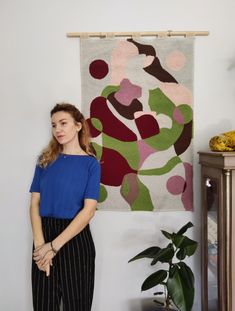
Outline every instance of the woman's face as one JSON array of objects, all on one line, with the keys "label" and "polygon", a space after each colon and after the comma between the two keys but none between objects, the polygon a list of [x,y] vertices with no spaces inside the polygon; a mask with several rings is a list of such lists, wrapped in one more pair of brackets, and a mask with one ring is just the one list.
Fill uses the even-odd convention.
[{"label": "woman's face", "polygon": [[59,144],[64,145],[77,140],[78,142],[78,135],[77,135],[81,128],[81,123],[78,122],[76,123],[72,116],[67,112],[61,111],[54,113],[51,118],[52,128],[52,133],[54,137],[55,137]]}]

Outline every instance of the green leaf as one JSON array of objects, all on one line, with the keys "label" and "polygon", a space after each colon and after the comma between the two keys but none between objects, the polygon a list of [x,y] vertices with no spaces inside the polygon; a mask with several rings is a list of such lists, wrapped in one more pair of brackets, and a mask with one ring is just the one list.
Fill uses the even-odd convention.
[{"label": "green leaf", "polygon": [[176,234],[173,238],[173,239],[172,241],[174,245],[178,248],[180,248],[185,238],[185,236]]},{"label": "green leaf", "polygon": [[182,248],[180,248],[176,255],[176,256],[179,260],[183,260],[186,256],[186,249]]},{"label": "green leaf", "polygon": [[169,269],[169,277],[172,277],[173,276],[175,272],[178,268],[177,264],[172,264]]},{"label": "green leaf", "polygon": [[158,247],[152,247],[148,248],[143,251],[132,258],[127,262],[131,262],[138,259],[147,258],[155,258],[156,254],[162,249]]},{"label": "green leaf", "polygon": [[168,293],[170,296],[172,300],[179,310],[184,311],[191,311],[193,305],[194,297],[194,278],[193,274],[191,270],[185,263],[181,262],[177,266],[172,276],[168,278],[167,285]]},{"label": "green leaf", "polygon": [[170,234],[170,233],[164,230],[161,230],[162,233],[167,239],[172,240],[172,239],[174,235],[175,234]]},{"label": "green leaf", "polygon": [[189,222],[181,228],[177,233],[177,235],[181,235],[185,233],[189,228],[193,227],[193,224],[190,222]]},{"label": "green leaf", "polygon": [[163,281],[164,281],[167,276],[167,271],[163,270],[158,270],[160,271],[155,272],[148,277],[143,283],[141,289],[143,291],[147,290],[159,284]]},{"label": "green leaf", "polygon": [[186,284],[187,282],[186,286],[193,288],[194,288],[194,277],[193,273],[191,269],[186,263],[182,262],[181,262],[179,263],[178,264],[178,265],[180,268],[182,278],[184,278],[185,282]]},{"label": "green leaf", "polygon": [[174,250],[173,245],[171,242],[166,248],[160,249],[158,253],[156,255],[151,263],[151,265],[153,265],[157,263],[158,261],[166,263],[170,262],[174,256]]},{"label": "green leaf", "polygon": [[187,237],[183,235],[178,235],[176,234],[173,238],[173,243],[177,248],[184,249],[185,251],[187,256],[192,256],[195,252],[197,248],[198,244],[196,241],[192,240]]},{"label": "green leaf", "polygon": [[192,243],[189,245],[185,247],[187,256],[192,256],[195,252],[197,248],[198,244],[196,241],[192,241],[191,239]]}]

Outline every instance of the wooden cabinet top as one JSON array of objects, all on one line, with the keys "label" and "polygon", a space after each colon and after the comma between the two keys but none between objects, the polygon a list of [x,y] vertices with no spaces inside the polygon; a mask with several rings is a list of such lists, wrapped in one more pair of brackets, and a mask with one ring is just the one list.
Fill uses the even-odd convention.
[{"label": "wooden cabinet top", "polygon": [[219,168],[224,169],[235,169],[235,152],[223,152],[203,151],[199,151],[199,163],[202,165],[206,166]]}]

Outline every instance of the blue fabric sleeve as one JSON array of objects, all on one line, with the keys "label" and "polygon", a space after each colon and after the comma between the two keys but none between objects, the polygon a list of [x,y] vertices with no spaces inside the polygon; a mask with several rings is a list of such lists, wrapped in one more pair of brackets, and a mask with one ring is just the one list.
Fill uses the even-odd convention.
[{"label": "blue fabric sleeve", "polygon": [[40,194],[40,182],[41,174],[43,169],[38,165],[36,165],[36,166],[33,179],[31,186],[29,191],[32,192],[39,192]]},{"label": "blue fabric sleeve", "polygon": [[100,163],[96,160],[95,160],[90,167],[89,172],[88,180],[85,191],[84,199],[94,199],[98,201],[99,197],[100,187]]}]

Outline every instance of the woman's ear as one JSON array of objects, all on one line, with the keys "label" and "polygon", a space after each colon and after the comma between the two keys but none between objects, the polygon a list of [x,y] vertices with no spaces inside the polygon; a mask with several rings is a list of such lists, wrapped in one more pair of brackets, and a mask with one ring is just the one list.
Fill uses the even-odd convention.
[{"label": "woman's ear", "polygon": [[77,131],[79,132],[81,130],[82,126],[81,122],[77,122]]}]

